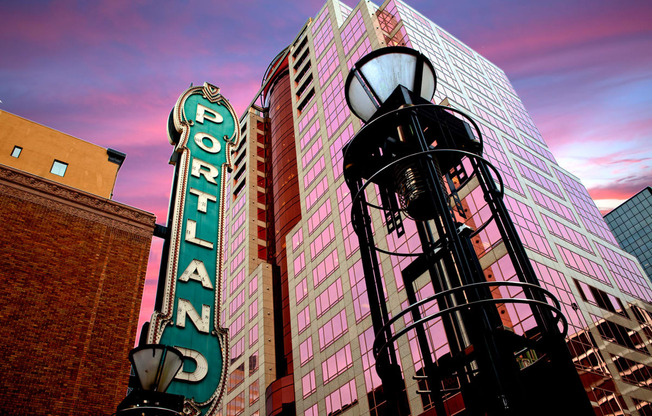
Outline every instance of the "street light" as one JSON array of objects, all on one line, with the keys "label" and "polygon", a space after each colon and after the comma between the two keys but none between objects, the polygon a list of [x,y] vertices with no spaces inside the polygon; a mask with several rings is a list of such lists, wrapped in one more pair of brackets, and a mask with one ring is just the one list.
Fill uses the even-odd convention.
[{"label": "street light", "polygon": [[183,365],[184,358],[180,351],[172,347],[158,344],[147,344],[130,350],[129,358],[139,384],[118,406],[116,414],[124,416],[176,416],[182,414],[184,403],[184,396],[166,393],[168,387]]},{"label": "street light", "polygon": [[[557,299],[540,285],[503,200],[503,184],[500,173],[483,155],[482,133],[476,122],[460,110],[432,103],[437,81],[434,67],[423,54],[405,47],[388,47],[373,51],[354,65],[345,82],[345,95],[351,111],[367,124],[344,146],[343,173],[352,197],[351,222],[360,244],[360,251],[375,338],[373,346],[376,368],[389,402],[396,403],[398,415],[409,413],[404,392],[405,386],[395,344],[403,335],[414,334],[420,352],[421,368],[415,368],[419,394],[443,416],[458,411],[454,407],[462,401],[465,414],[500,416],[526,414],[539,416],[565,412],[576,415],[589,415],[593,412],[565,343],[567,323]],[[399,310],[390,310],[385,298],[385,284],[381,264],[401,264],[400,276],[407,300]],[[404,220],[412,221],[420,242],[420,252],[410,237],[410,252],[390,251],[380,248],[376,241],[395,240],[405,235]],[[513,327],[505,304],[531,317],[527,330]],[[434,322],[441,322],[438,336],[445,336],[449,352],[434,352],[431,336]],[[489,259],[493,257],[514,273],[498,280],[491,276]],[[386,236],[379,227],[373,227],[370,209],[379,210],[386,226]],[[379,196],[374,204],[367,201],[366,190]],[[392,256],[391,262],[385,262],[383,256]],[[525,366],[524,357],[533,357]]]}]

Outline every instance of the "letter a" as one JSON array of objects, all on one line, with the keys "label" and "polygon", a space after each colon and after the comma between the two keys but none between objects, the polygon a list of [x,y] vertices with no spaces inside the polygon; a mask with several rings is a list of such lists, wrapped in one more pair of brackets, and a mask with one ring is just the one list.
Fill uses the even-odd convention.
[{"label": "letter a", "polygon": [[204,264],[202,261],[194,259],[190,263],[182,274],[179,278],[179,281],[187,282],[191,279],[200,282],[204,288],[213,289],[213,286]]}]

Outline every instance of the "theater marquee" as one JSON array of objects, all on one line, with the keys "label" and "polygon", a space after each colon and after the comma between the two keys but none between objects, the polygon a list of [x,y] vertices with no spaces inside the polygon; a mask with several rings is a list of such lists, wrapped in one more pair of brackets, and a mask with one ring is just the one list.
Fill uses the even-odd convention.
[{"label": "theater marquee", "polygon": [[171,163],[177,165],[170,210],[169,235],[169,251],[165,281],[161,310],[153,313],[147,342],[173,346],[181,351],[186,358],[183,367],[167,391],[186,396],[185,410],[190,413],[208,415],[215,414],[224,389],[228,360],[228,335],[220,325],[219,318],[223,252],[223,202],[226,184],[221,180],[230,164],[230,147],[237,144],[239,137],[238,120],[231,105],[219,92],[219,88],[205,82],[204,87],[190,87],[178,100],[170,117],[169,134],[171,144],[176,147]]}]

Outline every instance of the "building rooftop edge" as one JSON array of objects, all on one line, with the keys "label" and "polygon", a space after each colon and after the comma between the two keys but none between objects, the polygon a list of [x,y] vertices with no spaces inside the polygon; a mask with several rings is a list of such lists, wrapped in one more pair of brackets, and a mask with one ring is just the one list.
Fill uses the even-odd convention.
[{"label": "building rooftop edge", "polygon": [[112,216],[118,217],[120,220],[129,222],[135,225],[139,225],[143,228],[154,230],[156,218],[155,214],[145,211],[141,209],[97,195],[57,182],[2,164],[0,164],[0,182],[11,183],[18,187],[25,188],[29,188],[37,192],[50,195],[52,197],[72,202],[89,210],[100,210]]},{"label": "building rooftop edge", "polygon": [[34,124],[67,136],[71,138],[105,150],[115,152],[126,156],[127,155],[114,149],[111,149],[77,137],[65,132],[27,118],[8,111],[0,109],[0,114],[5,113],[14,117],[16,117]]},{"label": "building rooftop edge", "polygon": [[632,199],[638,195],[646,191],[650,192],[652,195],[652,186],[646,186],[638,192],[633,195],[625,200],[602,217],[606,217],[605,218],[620,208],[627,203]]}]

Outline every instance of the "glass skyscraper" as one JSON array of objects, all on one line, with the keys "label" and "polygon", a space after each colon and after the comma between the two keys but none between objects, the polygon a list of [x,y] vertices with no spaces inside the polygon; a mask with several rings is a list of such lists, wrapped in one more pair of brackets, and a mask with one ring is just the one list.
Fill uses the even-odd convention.
[{"label": "glass skyscraper", "polygon": [[604,218],[611,229],[617,241],[623,249],[637,257],[648,277],[652,281],[652,187],[648,186],[632,197],[605,215]]},{"label": "glass skyscraper", "polygon": [[[387,46],[403,45],[419,50],[431,60],[439,77],[434,102],[462,110],[478,123],[484,137],[484,156],[498,169],[505,183],[505,202],[542,285],[559,299],[569,323],[568,347],[597,415],[652,415],[652,289],[636,259],[621,249],[580,180],[558,165],[503,71],[403,2],[390,0],[379,6],[363,0],[353,9],[335,0],[329,0],[267,68],[259,96],[240,120],[242,139],[233,157],[236,165],[227,180],[225,231],[225,277],[222,289],[222,325],[229,329],[229,373],[222,403],[223,415],[332,415],[340,413],[379,415],[389,413],[371,350],[374,335],[356,236],[350,224],[351,197],[342,175],[342,148],[361,127],[361,123],[347,108],[343,84],[352,65],[370,51]],[[430,401],[416,392],[423,361],[412,335],[398,341],[409,415],[434,414]],[[499,237],[488,228],[473,242],[488,279],[508,280],[514,277]],[[387,302],[398,308],[407,301],[400,275],[402,261],[381,262]],[[381,240],[382,249],[413,253],[418,243],[415,227],[405,220],[405,236]],[[516,333],[527,331],[532,319],[518,307],[505,306],[504,324]],[[436,359],[449,351],[438,320],[428,326],[429,341]],[[486,214],[486,202],[472,194],[463,201],[475,217]],[[451,415],[463,410],[464,404],[452,393],[447,405]],[[376,216],[373,225],[375,230],[383,230],[383,218]]]}]

